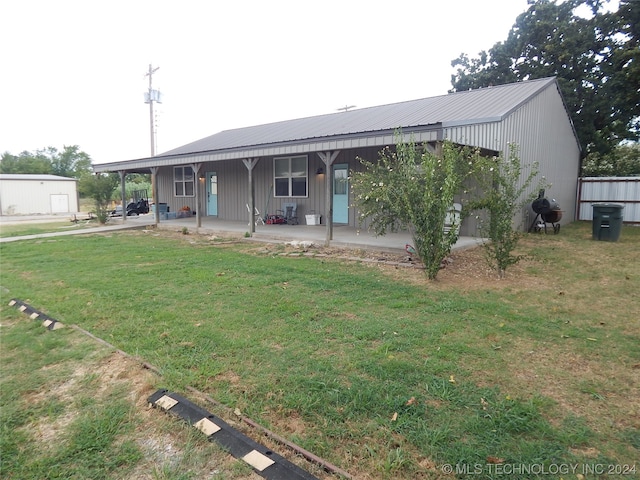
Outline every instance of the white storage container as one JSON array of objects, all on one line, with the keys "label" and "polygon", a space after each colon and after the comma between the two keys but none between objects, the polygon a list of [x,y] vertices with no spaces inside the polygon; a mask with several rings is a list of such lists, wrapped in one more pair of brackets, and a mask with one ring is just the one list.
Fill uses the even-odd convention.
[{"label": "white storage container", "polygon": [[309,215],[305,215],[307,225],[320,225],[320,221],[321,215],[319,214],[307,214]]}]

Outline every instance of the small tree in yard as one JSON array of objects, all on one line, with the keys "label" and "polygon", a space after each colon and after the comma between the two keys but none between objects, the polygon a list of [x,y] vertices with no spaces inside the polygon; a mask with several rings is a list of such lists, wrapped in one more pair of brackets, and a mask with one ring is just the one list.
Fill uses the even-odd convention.
[{"label": "small tree in yard", "polygon": [[117,176],[112,174],[106,175],[89,175],[81,178],[78,186],[80,193],[95,200],[96,216],[100,224],[106,224],[109,217],[109,205],[112,195],[118,184],[119,180]]},{"label": "small tree in yard", "polygon": [[518,147],[512,143],[508,160],[502,156],[490,158],[481,157],[476,166],[475,173],[477,183],[482,193],[480,198],[469,201],[467,213],[474,210],[485,210],[488,214],[488,221],[480,225],[480,232],[490,240],[484,243],[489,264],[497,270],[500,278],[504,277],[506,269],[520,261],[524,257],[513,253],[522,234],[518,229],[514,229],[513,220],[516,213],[527,203],[533,200],[533,195],[523,197],[538,173],[537,163],[533,165],[528,175],[522,184],[518,186],[519,181],[524,172],[518,153]]},{"label": "small tree in yard", "polygon": [[411,234],[417,254],[425,267],[425,271],[429,279],[435,279],[443,260],[450,252],[457,239],[457,229],[453,228],[445,235],[444,226],[447,213],[453,203],[455,194],[459,192],[467,170],[469,153],[446,141],[442,146],[442,152],[438,155],[425,151],[419,151],[414,142],[403,143],[397,133],[396,152],[387,147],[380,152],[378,161],[374,162],[359,158],[364,170],[352,173],[352,187],[359,210],[361,223],[368,219],[372,230],[378,235],[383,235],[388,231],[395,232],[402,228],[408,229]]}]

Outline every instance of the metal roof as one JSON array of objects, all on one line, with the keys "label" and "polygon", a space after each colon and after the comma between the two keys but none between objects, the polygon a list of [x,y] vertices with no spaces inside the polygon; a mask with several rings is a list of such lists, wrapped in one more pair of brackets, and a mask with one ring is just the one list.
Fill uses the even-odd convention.
[{"label": "metal roof", "polygon": [[349,139],[359,139],[363,142],[378,140],[384,135],[386,143],[393,132],[398,129],[408,132],[432,130],[447,127],[500,121],[540,92],[551,85],[558,85],[555,77],[520,82],[391,104],[241,128],[226,130],[157,155],[153,158],[118,162],[94,166],[95,171],[109,171],[114,167],[139,167],[166,164],[173,158],[180,157],[193,159],[197,156],[205,155],[211,160],[264,155],[274,151],[274,146],[305,144],[312,149],[334,142]]},{"label": "metal roof", "polygon": [[71,178],[59,176],[48,174],[0,174],[0,180],[19,180],[42,181],[77,181],[77,178]]},{"label": "metal roof", "polygon": [[454,93],[422,99],[285,121],[224,131],[166,152],[158,156],[180,155],[234,148],[356,134],[401,128],[408,128],[442,123],[444,127],[460,124],[470,124],[501,120],[513,110],[550,84],[555,82],[555,78],[541,79]]}]

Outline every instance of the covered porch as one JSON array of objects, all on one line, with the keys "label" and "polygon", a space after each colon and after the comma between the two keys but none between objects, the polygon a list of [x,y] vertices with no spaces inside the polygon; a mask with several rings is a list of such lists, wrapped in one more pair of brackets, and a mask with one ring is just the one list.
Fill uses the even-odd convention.
[{"label": "covered porch", "polygon": [[[400,252],[405,250],[405,245],[413,243],[409,232],[389,233],[383,236],[377,236],[373,233],[345,225],[333,225],[333,237],[329,246],[357,249],[365,249],[381,251]],[[253,225],[255,230],[248,239],[256,241],[273,242],[311,241],[318,246],[324,245],[326,238],[326,225],[312,225],[264,224]],[[157,225],[159,229],[181,231],[185,228],[191,233],[207,234],[225,236],[244,236],[249,234],[251,227],[246,221],[239,221],[221,220],[216,217],[205,216],[201,217],[201,226],[197,227],[197,221],[195,216],[160,221]],[[481,245],[481,240],[475,237],[460,236],[452,250],[464,249]],[[141,223],[154,224],[154,215],[150,214],[137,217],[128,217],[126,221],[131,225]]]}]

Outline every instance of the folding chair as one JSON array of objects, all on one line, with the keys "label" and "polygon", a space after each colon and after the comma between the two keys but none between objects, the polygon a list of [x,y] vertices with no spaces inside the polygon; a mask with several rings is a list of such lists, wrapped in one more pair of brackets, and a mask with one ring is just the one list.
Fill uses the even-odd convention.
[{"label": "folding chair", "polygon": [[[256,226],[260,223],[263,225],[265,225],[264,219],[262,217],[257,207],[254,207],[254,222]],[[246,204],[247,211],[250,212],[250,208],[248,204]]]}]

